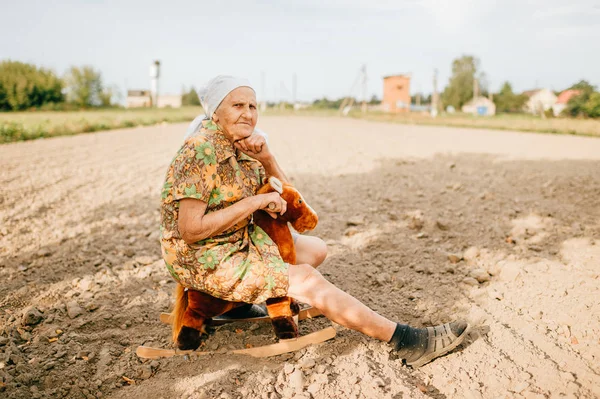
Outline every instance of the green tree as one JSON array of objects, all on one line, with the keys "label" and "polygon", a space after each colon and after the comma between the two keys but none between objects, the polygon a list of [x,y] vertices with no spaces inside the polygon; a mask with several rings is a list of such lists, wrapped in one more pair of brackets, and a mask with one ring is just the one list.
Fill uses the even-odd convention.
[{"label": "green tree", "polygon": [[367,103],[370,105],[377,105],[381,104],[381,99],[379,99],[374,93],[371,98],[369,102]]},{"label": "green tree", "polygon": [[99,101],[99,106],[104,107],[114,107],[118,102],[121,97],[118,87],[114,86],[109,87],[103,87],[100,92],[98,97]]},{"label": "green tree", "polygon": [[448,84],[442,94],[441,98],[444,106],[452,105],[454,108],[459,109],[466,103],[473,98],[473,82],[476,77],[480,83],[480,93],[486,92],[486,83],[485,74],[480,71],[480,62],[475,56],[466,55],[454,60],[452,64],[452,74]]},{"label": "green tree", "polygon": [[184,94],[182,94],[182,105],[185,106],[197,106],[201,105],[197,92],[193,86],[192,86],[189,92],[186,93],[184,89]]},{"label": "green tree", "polygon": [[21,110],[33,107],[40,107],[49,103],[59,103],[64,101],[62,91],[64,82],[51,71],[43,68],[39,68],[34,65],[15,61],[0,61],[0,110]]},{"label": "green tree", "polygon": [[590,96],[588,100],[585,105],[584,112],[586,113],[588,117],[595,118],[600,118],[600,93],[596,92],[595,92],[590,95]]},{"label": "green tree", "polygon": [[527,96],[522,94],[521,95],[513,93],[512,87],[509,82],[505,82],[502,87],[499,93],[494,96],[494,102],[496,106],[497,112],[521,112],[525,103],[527,102]]},{"label": "green tree", "polygon": [[412,104],[416,104],[417,102],[417,95],[420,95],[420,104],[422,105],[426,105],[431,103],[432,94],[431,96],[431,94],[427,95],[426,95],[422,93],[418,93],[412,96],[411,97],[411,102]]},{"label": "green tree", "polygon": [[580,94],[571,98],[568,103],[563,113],[574,117],[582,116],[594,118],[600,117],[600,93],[596,92],[596,88],[588,82],[584,80],[582,80],[570,87],[570,89],[579,90]]},{"label": "green tree", "polygon": [[589,93],[590,94],[595,91],[595,87],[585,80],[580,80],[579,82],[571,86],[569,89],[577,90],[581,90],[585,93]]},{"label": "green tree", "polygon": [[78,67],[74,66],[70,68],[65,77],[65,81],[67,90],[67,101],[81,107],[86,107],[101,106],[106,100],[106,94],[103,89],[101,73],[90,66]]},{"label": "green tree", "polygon": [[[330,100],[325,97],[324,98],[313,101],[312,107],[322,109],[338,109],[341,105],[345,98],[345,97],[341,98],[337,100]],[[356,103],[356,98],[354,102]]]}]

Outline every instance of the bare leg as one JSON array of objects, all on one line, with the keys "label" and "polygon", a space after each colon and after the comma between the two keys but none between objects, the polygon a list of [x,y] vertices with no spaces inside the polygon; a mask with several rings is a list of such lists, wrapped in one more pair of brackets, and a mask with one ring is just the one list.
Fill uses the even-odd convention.
[{"label": "bare leg", "polygon": [[312,236],[298,235],[295,241],[296,256],[297,264],[309,264],[316,268],[324,261],[327,255],[327,246],[323,240],[317,237]]},{"label": "bare leg", "polygon": [[307,303],[318,309],[329,319],[343,326],[363,333],[374,338],[390,343],[400,357],[405,360],[407,365],[414,367],[419,367],[452,350],[463,341],[467,334],[469,326],[465,321],[456,321],[433,327],[423,328],[414,328],[407,325],[393,322],[378,314],[350,295],[339,289],[329,282],[314,268],[307,263],[297,265],[289,265],[289,282],[288,295],[293,298]]},{"label": "bare leg", "polygon": [[343,326],[363,333],[374,338],[387,342],[391,339],[396,327],[396,323],[389,320],[370,309],[355,298],[336,287],[325,279],[318,271],[308,264],[289,265],[289,283],[288,295],[299,301],[307,303],[318,309],[329,319]]}]

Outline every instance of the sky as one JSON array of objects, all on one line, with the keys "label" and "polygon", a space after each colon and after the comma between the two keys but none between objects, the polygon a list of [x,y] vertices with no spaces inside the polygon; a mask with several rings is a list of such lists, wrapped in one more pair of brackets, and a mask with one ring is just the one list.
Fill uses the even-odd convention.
[{"label": "sky", "polygon": [[308,101],[324,97],[337,98],[347,95],[361,96],[360,89],[351,90],[362,65],[366,63],[368,95],[382,96],[384,75],[411,73],[411,92],[431,93],[434,69],[438,70],[438,87],[442,89],[449,82],[452,60],[465,54],[477,56],[492,91],[498,91],[504,81],[509,81],[517,92],[541,86],[560,91],[583,78],[600,87],[600,0],[394,0],[330,0],[228,1],[176,0],[60,1],[0,0],[0,58],[28,62],[51,69],[62,75],[72,65],[91,65],[101,72],[105,84],[124,89],[146,89],[150,88],[149,67],[155,59],[161,61],[160,94],[180,94],[183,87],[199,87],[219,73],[247,77],[253,83],[260,101],[291,100],[294,75],[297,83],[297,100]]}]

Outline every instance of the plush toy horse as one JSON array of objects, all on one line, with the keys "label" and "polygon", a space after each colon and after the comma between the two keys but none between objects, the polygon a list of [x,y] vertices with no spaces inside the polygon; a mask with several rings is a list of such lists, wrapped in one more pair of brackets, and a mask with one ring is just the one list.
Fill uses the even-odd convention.
[{"label": "plush toy horse", "polygon": [[[254,223],[263,229],[276,244],[284,262],[291,264],[296,264],[296,253],[292,235],[288,223],[292,225],[296,231],[301,232],[314,229],[318,222],[318,216],[294,187],[288,184],[282,184],[277,178],[271,177],[268,182],[258,190],[258,194],[273,192],[278,192],[287,203],[287,209],[284,215],[277,215],[276,220],[266,212],[260,209],[253,214]],[[191,349],[195,350],[201,345],[202,337],[212,318],[223,314],[237,307],[245,305],[241,302],[230,302],[213,297],[205,293],[190,289],[186,290],[179,284],[176,290],[176,301],[175,308],[172,314],[173,340],[181,350]],[[276,335],[280,339],[296,338],[298,334],[298,329],[293,317],[299,310],[298,305],[288,297],[267,299],[267,310],[272,322]]]}]

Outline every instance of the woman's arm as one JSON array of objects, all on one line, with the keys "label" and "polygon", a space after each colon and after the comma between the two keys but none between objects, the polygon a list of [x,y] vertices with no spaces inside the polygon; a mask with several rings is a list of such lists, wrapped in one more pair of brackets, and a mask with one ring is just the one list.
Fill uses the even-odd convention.
[{"label": "woman's arm", "polygon": [[290,184],[289,180],[281,168],[273,155],[271,157],[261,162],[261,163],[265,170],[267,177],[273,176],[279,179],[283,183]]},{"label": "woman's arm", "polygon": [[264,168],[267,175],[267,177],[274,176],[284,183],[290,184],[289,180],[279,165],[273,154],[272,154],[264,137],[258,134],[252,134],[252,135],[242,140],[237,141],[233,144],[237,149],[252,157],[260,162]]},{"label": "woman's arm", "polygon": [[[181,236],[184,241],[189,244],[217,235],[230,228],[245,218],[258,209],[267,209],[273,212],[283,214],[286,209],[286,202],[280,197],[278,193],[261,194],[243,199],[228,207],[205,215],[207,203],[198,199],[186,198],[180,200],[178,220],[178,229]],[[270,203],[275,203],[275,209],[268,208]]]}]

